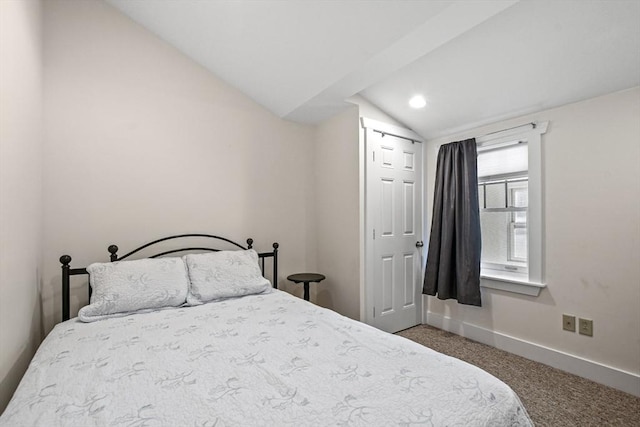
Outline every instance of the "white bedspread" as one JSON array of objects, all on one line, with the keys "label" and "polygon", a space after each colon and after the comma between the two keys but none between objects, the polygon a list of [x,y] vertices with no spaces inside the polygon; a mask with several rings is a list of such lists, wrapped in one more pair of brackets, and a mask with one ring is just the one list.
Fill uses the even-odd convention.
[{"label": "white bedspread", "polygon": [[17,391],[0,420],[0,426],[327,426],[342,425],[365,426],[422,425],[445,426],[528,426],[532,424],[517,396],[508,386],[479,368],[436,352],[403,338],[385,333],[279,291],[250,296],[192,307],[170,309],[89,323],[83,323],[75,319],[57,325],[41,345]]}]

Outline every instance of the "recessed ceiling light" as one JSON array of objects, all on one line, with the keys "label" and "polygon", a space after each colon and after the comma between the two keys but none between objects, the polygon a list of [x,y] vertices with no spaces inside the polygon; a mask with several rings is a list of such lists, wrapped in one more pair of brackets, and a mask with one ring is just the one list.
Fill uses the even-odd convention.
[{"label": "recessed ceiling light", "polygon": [[417,109],[424,108],[426,105],[426,99],[421,95],[414,95],[409,101],[409,105],[413,108]]}]

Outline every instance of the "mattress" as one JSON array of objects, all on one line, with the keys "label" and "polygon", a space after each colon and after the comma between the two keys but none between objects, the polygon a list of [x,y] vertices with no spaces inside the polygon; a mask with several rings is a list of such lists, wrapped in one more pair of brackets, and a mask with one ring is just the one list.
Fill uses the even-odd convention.
[{"label": "mattress", "polygon": [[416,425],[451,426],[528,426],[533,425],[517,395],[504,383],[481,369],[403,338],[383,332],[277,290],[268,293],[214,302],[198,306],[162,310],[87,323],[74,319],[58,324],[43,342],[0,420],[0,426],[367,426]]}]

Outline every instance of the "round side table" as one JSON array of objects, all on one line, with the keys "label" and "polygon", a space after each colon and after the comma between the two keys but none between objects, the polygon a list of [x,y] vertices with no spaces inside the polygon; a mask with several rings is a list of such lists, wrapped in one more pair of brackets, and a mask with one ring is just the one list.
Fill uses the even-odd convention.
[{"label": "round side table", "polygon": [[309,283],[313,282],[318,283],[325,279],[325,275],[314,273],[298,273],[287,276],[287,280],[291,281],[295,283],[304,283],[304,299],[309,302]]}]

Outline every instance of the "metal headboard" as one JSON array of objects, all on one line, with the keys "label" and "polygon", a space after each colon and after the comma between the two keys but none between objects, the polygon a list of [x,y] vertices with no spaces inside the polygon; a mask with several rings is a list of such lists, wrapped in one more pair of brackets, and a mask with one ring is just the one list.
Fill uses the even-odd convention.
[{"label": "metal headboard", "polygon": [[[123,260],[147,248],[162,242],[184,238],[189,238],[193,237],[204,238],[225,242],[244,250],[253,248],[253,238],[246,239],[247,247],[226,238],[207,234],[194,233],[192,234],[183,234],[170,236],[155,240],[139,247],[122,256],[118,256],[118,246],[112,244],[108,248],[111,262]],[[86,268],[71,268],[70,264],[72,260],[71,256],[67,255],[62,255],[59,260],[62,265],[62,321],[70,320],[70,277],[75,275],[88,274]],[[263,275],[265,270],[265,258],[272,258],[273,272],[272,281],[273,287],[277,289],[278,249],[280,244],[272,243],[273,252],[268,252],[258,253],[261,270]],[[221,251],[222,249],[207,247],[180,247],[163,251],[147,257],[148,258],[157,258],[163,256],[181,252],[205,251],[216,252]],[[91,286],[87,284],[90,299],[91,296]]]}]

